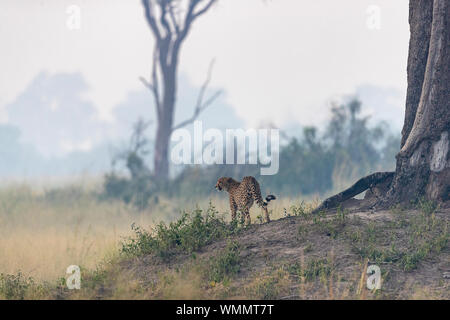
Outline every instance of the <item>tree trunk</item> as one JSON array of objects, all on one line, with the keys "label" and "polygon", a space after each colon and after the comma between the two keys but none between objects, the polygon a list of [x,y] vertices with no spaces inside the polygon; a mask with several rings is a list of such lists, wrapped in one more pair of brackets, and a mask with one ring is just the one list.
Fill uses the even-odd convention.
[{"label": "tree trunk", "polygon": [[[139,79],[152,91],[156,107],[158,120],[154,154],[154,178],[160,182],[166,182],[169,177],[169,155],[170,137],[173,130],[182,125],[174,126],[173,121],[175,109],[177,88],[177,72],[178,60],[182,44],[186,38],[193,23],[198,17],[204,15],[218,0],[209,0],[205,1],[199,0],[174,1],[142,0],[146,21],[155,38],[155,46],[153,54],[153,62],[151,80],[147,81],[144,77]],[[195,120],[199,113],[211,102],[211,97],[203,106],[202,102],[204,87],[200,94],[199,103],[194,112],[194,116],[191,120],[182,122],[183,125]],[[210,82],[208,78],[205,86]]]},{"label": "tree trunk", "polygon": [[[386,188],[386,195],[375,203],[376,207],[385,208],[398,203],[408,203],[422,197],[439,202],[444,202],[450,200],[450,156],[449,149],[450,121],[450,0],[410,0],[409,10],[410,36],[409,51],[407,72],[408,80],[404,126],[402,130],[401,149],[397,156],[396,170],[393,176],[386,173],[376,173],[361,179],[354,185],[348,189],[338,194],[325,200],[314,212],[333,207],[355,195],[379,184]],[[392,179],[390,184],[387,178]]]},{"label": "tree trunk", "polygon": [[394,178],[386,197],[386,203],[394,203],[410,201],[423,196],[432,200],[445,201],[449,200],[450,182],[449,139],[450,121],[450,49],[450,3],[446,0],[423,1],[419,0],[410,0],[410,29],[411,33],[408,62],[408,86],[404,127],[402,131],[402,140],[401,149],[397,157],[397,164]]},{"label": "tree trunk", "polygon": [[406,99],[406,107],[404,124],[402,134],[401,146],[402,148],[410,132],[415,120],[415,116],[420,99],[425,71],[428,57],[429,43],[431,32],[431,26],[433,7],[433,1],[410,0],[410,7],[409,17],[410,29],[410,38],[408,60],[407,71],[408,83],[408,87]]},{"label": "tree trunk", "polygon": [[169,155],[170,137],[172,132],[174,111],[176,100],[176,61],[175,64],[162,67],[162,74],[164,87],[163,91],[163,95],[161,113],[157,128],[154,159],[154,175],[157,181],[167,181],[169,176]]},{"label": "tree trunk", "polygon": [[167,123],[158,122],[156,137],[154,159],[154,177],[159,181],[166,181],[168,177],[169,173],[168,149],[170,141],[170,132],[168,129]]}]

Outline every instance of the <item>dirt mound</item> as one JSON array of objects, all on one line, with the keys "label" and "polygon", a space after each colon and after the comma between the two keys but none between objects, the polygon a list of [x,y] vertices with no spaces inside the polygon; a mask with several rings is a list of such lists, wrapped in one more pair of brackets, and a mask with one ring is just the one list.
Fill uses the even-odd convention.
[{"label": "dirt mound", "polygon": [[[424,213],[418,210],[400,210],[369,212],[349,212],[340,210],[317,216],[307,215],[285,217],[267,224],[253,225],[235,235],[208,245],[193,254],[179,255],[165,262],[152,255],[126,260],[120,266],[147,288],[150,297],[225,298],[323,299],[372,298],[404,299],[417,298],[450,298],[450,281],[448,277],[450,266],[449,234],[448,229],[450,209]],[[228,274],[221,282],[212,281],[206,276],[209,263],[225,253],[230,243],[235,243],[239,248],[238,259],[239,271]],[[176,282],[189,282],[188,278],[192,278],[192,287],[199,287],[186,296],[172,292],[166,297],[164,290],[168,290],[165,276]],[[379,265],[381,272],[381,290],[371,291],[366,288],[367,265]],[[227,271],[227,264],[222,268]]]},{"label": "dirt mound", "polygon": [[[346,208],[315,215],[301,211],[285,212],[286,217],[268,223],[252,225],[240,231],[188,253],[174,254],[164,259],[154,253],[119,259],[106,265],[104,269],[84,278],[85,289],[74,295],[60,295],[61,298],[97,298],[101,299],[118,298],[141,299],[216,299],[220,298],[265,299],[408,299],[421,298],[450,299],[450,236],[449,232],[450,210],[424,205],[418,210],[403,210],[398,208],[387,211],[355,211],[348,202]],[[369,290],[366,283],[367,269],[371,264],[379,267],[381,279],[381,290]]]}]

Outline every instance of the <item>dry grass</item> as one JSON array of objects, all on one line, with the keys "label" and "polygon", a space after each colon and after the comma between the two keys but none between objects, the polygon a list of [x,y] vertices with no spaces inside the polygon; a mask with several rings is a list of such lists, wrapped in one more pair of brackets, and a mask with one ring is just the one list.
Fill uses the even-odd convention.
[{"label": "dry grass", "polygon": [[[294,214],[295,219],[284,219],[252,228],[236,237],[242,247],[242,267],[237,275],[230,275],[219,281],[211,281],[208,261],[216,259],[215,267],[224,271],[228,260],[215,257],[226,247],[227,239],[213,243],[195,258],[188,257],[170,265],[152,265],[149,261],[123,260],[119,257],[120,241],[133,233],[130,226],[134,223],[147,229],[161,221],[171,221],[179,217],[182,210],[191,211],[197,207],[206,209],[210,200],[219,212],[229,217],[228,199],[225,193],[214,194],[212,198],[167,200],[160,198],[158,203],[141,212],[118,201],[100,201],[94,192],[99,189],[99,184],[83,182],[69,185],[58,185],[56,189],[47,190],[23,184],[10,185],[0,190],[0,274],[16,275],[21,271],[25,280],[30,276],[38,285],[47,281],[53,285],[48,289],[38,287],[24,292],[23,297],[31,299],[40,298],[53,298],[59,294],[55,284],[65,274],[66,268],[73,264],[83,267],[83,284],[92,287],[75,292],[62,292],[61,297],[69,299],[208,299],[212,298],[297,299],[366,299],[381,298],[365,290],[367,260],[352,252],[349,242],[367,242],[377,250],[367,251],[369,255],[390,250],[377,242],[386,240],[385,233],[400,231],[407,226],[418,232],[434,226],[435,215],[411,215],[401,211],[368,216],[362,212],[360,218],[353,218],[341,226],[340,220],[308,220],[304,213],[319,203],[317,196],[306,199],[292,198],[278,198],[269,205],[272,221]],[[397,283],[386,284],[383,298],[399,297],[410,299],[446,299],[447,283],[435,282],[439,272],[435,267],[440,260],[422,262],[419,269],[406,273],[392,265],[384,265],[394,270],[386,274],[391,283],[394,279]],[[252,223],[259,224],[260,209],[255,205],[251,211]],[[308,264],[314,260],[328,259],[326,264]],[[441,260],[448,256],[448,243]],[[415,283],[411,279],[421,279],[421,284]],[[402,233],[396,237],[403,240]],[[317,269],[308,270],[312,266]]]},{"label": "dry grass", "polygon": [[89,191],[81,186],[67,187],[54,194],[50,191],[23,185],[13,185],[0,190],[0,257],[0,273],[14,274],[19,271],[38,280],[46,280],[51,281],[63,276],[67,267],[73,264],[93,269],[99,261],[105,257],[116,253],[121,239],[131,233],[130,225],[134,223],[147,227],[167,216],[175,215],[176,208],[162,201],[157,215],[153,213],[154,207],[140,213],[133,208],[117,201],[98,201]]},{"label": "dry grass", "polygon": [[[43,182],[32,185],[12,183],[0,190],[0,269],[0,273],[14,274],[20,271],[24,274],[32,277],[38,281],[52,281],[65,275],[65,271],[68,266],[74,264],[90,269],[94,268],[103,258],[116,254],[121,240],[130,235],[132,223],[148,228],[156,222],[177,218],[182,210],[190,211],[197,206],[207,208],[209,200],[213,202],[221,213],[229,214],[229,206],[226,194],[219,193],[211,198],[198,200],[192,199],[180,200],[176,202],[160,199],[159,203],[141,212],[118,201],[99,201],[91,193],[99,187],[98,181],[75,181],[53,181],[46,186]],[[275,219],[283,217],[284,208],[289,208],[290,204],[297,202],[292,199],[285,198],[270,202],[271,217]],[[251,209],[253,222],[257,223],[260,211],[256,205]]]},{"label": "dry grass", "polygon": [[[270,202],[268,206],[269,213],[272,220],[276,220],[285,217],[290,212],[292,207],[305,207],[307,210],[318,206],[320,202],[318,195],[298,198],[277,196],[277,199]],[[202,199],[188,203],[186,210],[191,210],[197,205],[202,208],[207,208],[210,200],[220,213],[224,213],[228,216],[230,215],[230,211],[228,199],[228,195],[225,193],[220,193],[212,197],[206,199]],[[251,219],[252,223],[260,223],[260,219],[258,216],[262,217],[260,208],[255,203],[250,210]]]}]

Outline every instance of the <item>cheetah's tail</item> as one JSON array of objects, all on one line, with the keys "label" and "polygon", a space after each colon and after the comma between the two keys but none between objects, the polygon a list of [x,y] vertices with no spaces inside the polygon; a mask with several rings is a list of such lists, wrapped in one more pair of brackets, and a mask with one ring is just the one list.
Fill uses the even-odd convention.
[{"label": "cheetah's tail", "polygon": [[266,202],[264,202],[264,205],[267,206],[268,202],[272,201],[270,200],[274,200],[277,198],[273,195],[269,195],[265,198]]}]

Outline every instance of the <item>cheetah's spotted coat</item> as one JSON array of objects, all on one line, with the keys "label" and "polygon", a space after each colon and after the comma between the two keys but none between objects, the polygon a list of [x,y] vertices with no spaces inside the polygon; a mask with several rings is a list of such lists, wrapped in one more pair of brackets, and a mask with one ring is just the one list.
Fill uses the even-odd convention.
[{"label": "cheetah's spotted coat", "polygon": [[251,176],[247,176],[240,182],[228,177],[222,177],[218,179],[216,187],[219,191],[224,190],[229,193],[229,198],[230,208],[233,220],[235,219],[237,210],[241,212],[246,221],[247,225],[251,223],[249,211],[254,201],[260,206],[264,213],[266,222],[270,222],[269,213],[268,215],[267,205],[269,201],[276,199],[274,195],[268,195],[265,200],[268,202],[265,202],[262,197],[259,184],[255,178]]}]

